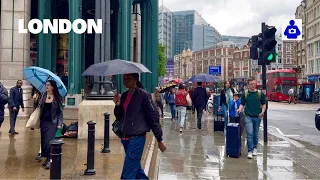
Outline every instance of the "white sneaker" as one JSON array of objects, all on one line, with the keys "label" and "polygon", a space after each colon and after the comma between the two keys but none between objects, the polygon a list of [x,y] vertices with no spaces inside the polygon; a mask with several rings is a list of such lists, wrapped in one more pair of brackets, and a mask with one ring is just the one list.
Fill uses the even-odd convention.
[{"label": "white sneaker", "polygon": [[252,152],[248,152],[247,158],[250,159],[252,159]]},{"label": "white sneaker", "polygon": [[257,152],[258,153],[256,148],[254,148],[253,151],[252,155],[255,156],[257,156]]},{"label": "white sneaker", "polygon": [[184,128],[180,127],[180,133],[182,133],[183,129]]}]

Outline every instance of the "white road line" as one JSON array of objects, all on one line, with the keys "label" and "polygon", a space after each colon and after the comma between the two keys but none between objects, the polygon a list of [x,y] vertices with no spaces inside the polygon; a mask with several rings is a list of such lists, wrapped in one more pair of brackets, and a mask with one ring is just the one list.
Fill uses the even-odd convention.
[{"label": "white road line", "polygon": [[152,158],[153,150],[154,152],[155,141],[155,137],[153,137],[150,149],[149,148],[147,159],[146,158],[145,173],[148,175],[149,174],[150,166]]},{"label": "white road line", "polygon": [[276,128],[277,131],[280,135],[285,136],[283,132],[278,128]]}]

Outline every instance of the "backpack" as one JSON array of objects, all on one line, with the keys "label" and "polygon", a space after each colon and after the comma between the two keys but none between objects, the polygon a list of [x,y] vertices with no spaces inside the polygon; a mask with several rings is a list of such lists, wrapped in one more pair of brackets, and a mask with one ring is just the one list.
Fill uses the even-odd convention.
[{"label": "backpack", "polygon": [[[258,90],[258,99],[261,100],[261,90]],[[248,90],[245,90],[245,100],[247,98],[248,94]]]},{"label": "backpack", "polygon": [[169,94],[168,95],[168,103],[171,105],[175,104],[175,94],[171,94],[173,93]]},{"label": "backpack", "polygon": [[186,91],[177,91],[176,94],[176,105],[179,106],[188,106],[188,103],[186,98],[188,94],[188,92]]}]

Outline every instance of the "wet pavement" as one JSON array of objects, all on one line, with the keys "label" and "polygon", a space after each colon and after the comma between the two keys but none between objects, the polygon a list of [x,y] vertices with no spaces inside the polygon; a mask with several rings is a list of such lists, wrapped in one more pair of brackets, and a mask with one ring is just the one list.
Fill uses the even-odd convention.
[{"label": "wet pavement", "polygon": [[308,151],[304,148],[298,147],[287,141],[273,135],[269,135],[269,144],[264,144],[262,139],[263,135],[261,131],[258,149],[258,156],[250,160],[246,158],[247,154],[246,142],[244,138],[242,140],[242,154],[240,158],[230,158],[225,156],[225,138],[224,133],[213,132],[213,119],[212,115],[204,115],[204,119],[201,130],[196,129],[196,122],[194,116],[189,112],[183,133],[179,133],[179,124],[175,121],[171,121],[168,112],[163,122],[164,140],[168,148],[165,153],[160,153],[158,157],[159,161],[158,176],[158,180],[193,179],[282,179],[320,179],[320,156],[315,152]]},{"label": "wet pavement", "polygon": [[[8,134],[9,124],[6,118],[4,123],[0,130],[0,179],[49,179],[50,174],[50,170],[46,170],[41,166],[42,162],[35,161],[35,157],[39,151],[40,141],[40,134],[39,130],[32,131],[28,129],[24,128],[25,122],[24,120],[17,120],[16,131],[20,133],[19,135],[12,136]],[[120,179],[124,158],[124,150],[119,140],[111,140],[110,145],[111,152],[108,154],[104,154],[100,153],[101,149],[102,140],[96,140],[95,145],[95,163],[96,175],[88,176],[83,175],[85,168],[86,170],[87,150],[87,140],[68,139],[64,139],[65,144],[62,147],[62,179],[115,179]],[[146,166],[148,157],[151,157],[148,150],[151,145],[153,134],[148,134],[146,146],[143,156],[142,161],[143,168]],[[148,167],[150,176],[152,176],[151,164],[149,159]]]},{"label": "wet pavement", "polygon": [[311,145],[316,146],[320,146],[320,142],[319,133],[315,126],[315,121],[314,121],[316,109],[319,109],[319,104],[292,104],[277,102],[270,102],[268,113],[268,126],[275,129],[276,127],[278,132],[284,136],[300,141],[304,141]]}]

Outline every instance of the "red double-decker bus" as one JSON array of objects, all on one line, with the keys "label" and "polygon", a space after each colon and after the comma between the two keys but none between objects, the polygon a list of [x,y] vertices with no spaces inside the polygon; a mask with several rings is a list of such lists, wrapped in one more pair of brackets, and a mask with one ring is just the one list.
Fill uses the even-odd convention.
[{"label": "red double-decker bus", "polygon": [[[288,93],[289,89],[293,87],[294,89],[295,95],[297,92],[298,80],[296,71],[294,70],[283,69],[281,70],[271,70],[267,72],[267,96],[268,100],[275,101],[288,101],[289,97]],[[261,90],[262,84],[262,82],[261,73],[259,73],[257,79],[257,88]]]}]

